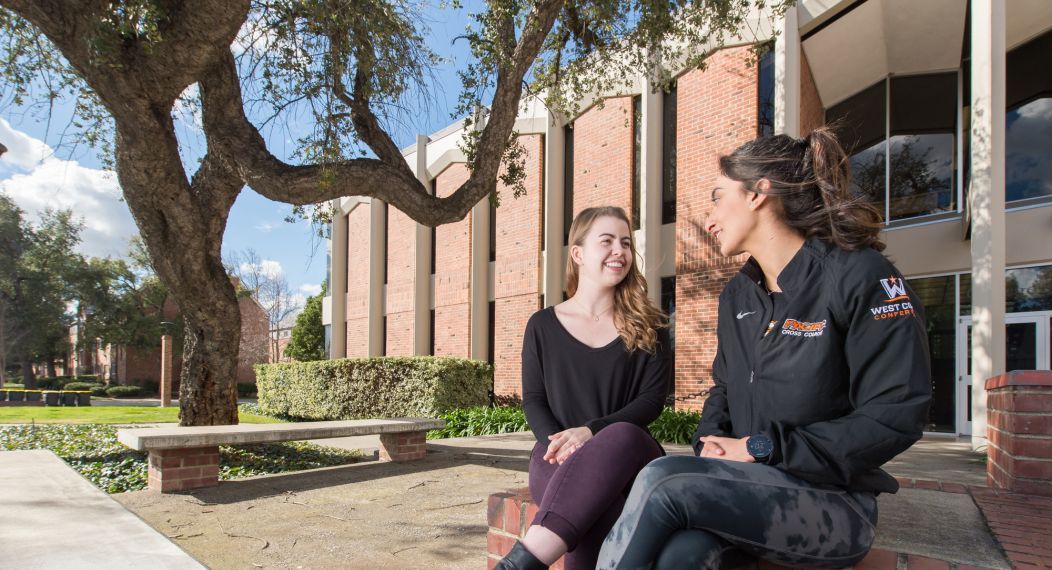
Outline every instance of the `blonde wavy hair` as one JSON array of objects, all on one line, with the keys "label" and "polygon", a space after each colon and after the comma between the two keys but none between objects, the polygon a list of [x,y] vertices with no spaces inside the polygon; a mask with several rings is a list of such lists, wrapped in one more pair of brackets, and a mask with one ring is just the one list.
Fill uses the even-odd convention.
[{"label": "blonde wavy hair", "polygon": [[[638,266],[634,234],[630,232],[630,247],[632,254],[632,262],[624,279],[615,287],[613,312],[614,322],[627,349],[633,351],[640,349],[653,354],[657,346],[657,329],[668,327],[668,319],[665,313],[652,302],[648,296],[648,285]],[[574,218],[569,233],[569,245],[583,247],[585,239],[597,218],[610,217],[625,221],[631,229],[631,223],[623,208],[606,206],[585,209]],[[572,256],[568,256],[566,271],[566,290],[568,297],[573,297],[578,289],[579,279],[579,267],[573,260]]]}]

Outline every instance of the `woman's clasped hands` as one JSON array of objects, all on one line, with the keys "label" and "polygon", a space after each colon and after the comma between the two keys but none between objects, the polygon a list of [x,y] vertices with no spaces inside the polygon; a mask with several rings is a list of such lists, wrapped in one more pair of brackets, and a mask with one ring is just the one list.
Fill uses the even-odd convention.
[{"label": "woman's clasped hands", "polygon": [[544,460],[551,464],[561,464],[565,461],[587,441],[593,436],[592,431],[587,427],[572,428],[550,435],[549,438],[550,442],[544,456]]}]

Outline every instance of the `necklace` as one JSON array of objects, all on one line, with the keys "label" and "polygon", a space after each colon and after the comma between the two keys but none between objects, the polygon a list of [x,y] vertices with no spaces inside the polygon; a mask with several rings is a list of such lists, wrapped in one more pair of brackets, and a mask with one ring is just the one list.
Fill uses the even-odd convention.
[{"label": "necklace", "polygon": [[595,315],[593,315],[585,308],[583,304],[575,297],[573,298],[578,304],[587,314],[591,315],[592,318],[594,322],[599,322],[601,316],[613,308],[613,304],[605,309],[599,313]]}]

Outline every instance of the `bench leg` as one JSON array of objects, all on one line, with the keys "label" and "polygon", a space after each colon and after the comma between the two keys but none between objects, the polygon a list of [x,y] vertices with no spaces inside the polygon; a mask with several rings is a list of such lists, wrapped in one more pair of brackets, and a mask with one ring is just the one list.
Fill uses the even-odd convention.
[{"label": "bench leg", "polygon": [[399,462],[423,459],[426,454],[426,431],[419,431],[393,434],[381,434],[380,439],[379,460]]},{"label": "bench leg", "polygon": [[219,451],[217,446],[176,449],[151,450],[149,454],[148,488],[152,491],[158,491],[163,493],[218,486]]}]

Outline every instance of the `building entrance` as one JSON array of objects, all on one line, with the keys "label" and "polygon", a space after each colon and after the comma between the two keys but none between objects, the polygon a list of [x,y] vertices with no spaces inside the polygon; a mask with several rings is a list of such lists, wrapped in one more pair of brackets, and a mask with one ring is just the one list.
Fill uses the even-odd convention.
[{"label": "building entrance", "polygon": [[[1052,361],[1052,339],[1049,334],[1052,327],[1052,310],[1026,313],[1013,313],[1005,316],[1006,360],[1005,371],[1022,370],[1048,370]],[[958,333],[958,360],[957,364],[958,378],[956,394],[957,430],[960,435],[972,435],[971,424],[972,416],[975,411],[972,404],[972,379],[971,375],[972,359],[971,350],[972,320],[970,316],[959,318]]]}]

